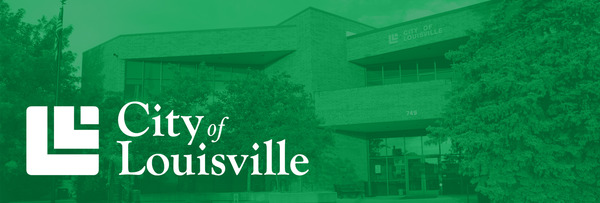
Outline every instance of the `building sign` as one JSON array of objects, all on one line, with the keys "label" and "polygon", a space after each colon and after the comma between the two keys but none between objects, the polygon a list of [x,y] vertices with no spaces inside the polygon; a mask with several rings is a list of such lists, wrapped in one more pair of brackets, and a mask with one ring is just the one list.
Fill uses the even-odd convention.
[{"label": "building sign", "polygon": [[391,34],[388,36],[389,44],[393,44],[398,43],[398,33],[394,33],[392,34]]},{"label": "building sign", "polygon": [[402,38],[401,38],[403,42],[437,35],[443,33],[443,29],[442,28],[433,26],[433,24],[428,24],[421,27],[415,27],[403,30],[402,32],[396,33],[392,33],[388,35],[388,43],[390,44],[394,44],[398,43],[400,38],[400,33]]}]

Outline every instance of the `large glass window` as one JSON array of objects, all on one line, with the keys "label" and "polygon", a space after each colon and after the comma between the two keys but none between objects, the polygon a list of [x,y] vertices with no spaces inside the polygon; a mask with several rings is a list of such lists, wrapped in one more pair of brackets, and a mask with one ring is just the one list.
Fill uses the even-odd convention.
[{"label": "large glass window", "polygon": [[437,78],[438,80],[443,79],[449,79],[449,80],[453,79],[453,72],[451,68],[451,62],[448,60],[442,57],[441,57],[436,60],[436,70]]},{"label": "large glass window", "polygon": [[247,77],[249,70],[253,67],[245,65],[225,66],[227,65],[203,65],[199,63],[168,62],[166,61],[139,61],[127,60],[125,68],[125,78],[124,97],[127,99],[135,99],[160,93],[166,87],[177,83],[178,77],[191,77],[200,80],[207,81],[206,86],[214,91],[219,91],[224,90],[226,85],[231,81]]},{"label": "large glass window", "polygon": [[438,163],[439,158],[437,157],[427,157],[429,158],[424,158],[424,172],[426,184],[426,189],[429,190],[438,190],[440,189],[439,180],[439,161]]},{"label": "large glass window", "polygon": [[450,67],[450,61],[442,57],[425,59],[404,61],[386,64],[374,65],[366,66],[366,86],[371,86],[404,83],[409,83],[423,81],[442,80],[452,79],[453,73]]},{"label": "large glass window", "polygon": [[366,72],[366,76],[367,86],[371,86],[382,85],[383,83],[383,75],[381,66],[375,66],[371,67],[367,67]]},{"label": "large glass window", "polygon": [[432,155],[446,154],[450,153],[450,140],[440,143],[434,139],[427,136],[416,136],[424,133],[418,132],[409,132],[403,133],[397,133],[400,135],[412,135],[412,136],[380,138],[371,138],[369,144],[370,157],[395,156],[409,156]]},{"label": "large glass window", "polygon": [[384,84],[397,84],[401,82],[400,77],[400,71],[399,64],[395,63],[391,64],[385,64],[383,67],[383,75]]},{"label": "large glass window", "polygon": [[417,136],[413,137],[405,137],[406,149],[406,155],[413,156],[418,155],[422,155],[422,136]]},{"label": "large glass window", "polygon": [[387,154],[391,156],[403,156],[405,151],[405,141],[404,137],[396,137],[392,138],[387,138],[387,146],[388,152]]},{"label": "large glass window", "polygon": [[423,154],[426,155],[438,155],[440,152],[440,147],[439,143],[435,140],[427,136],[424,136],[422,137],[423,141]]},{"label": "large glass window", "polygon": [[[381,134],[382,138],[371,138],[369,144],[370,157],[369,161],[370,169],[370,179],[371,195],[379,196],[382,195],[396,195],[400,194],[413,195],[423,194],[423,192],[439,192],[443,194],[451,194],[461,192],[454,187],[463,187],[465,184],[458,174],[457,155],[450,155],[450,140],[441,143],[438,141],[425,135],[425,131],[419,130]],[[402,137],[387,137],[395,134]]]},{"label": "large glass window", "polygon": [[395,137],[391,138],[379,138],[371,139],[370,142],[370,150],[371,156],[403,156],[405,152],[405,138],[403,137]]},{"label": "large glass window", "polygon": [[139,61],[127,61],[125,71],[125,78],[124,97],[128,99],[136,99],[141,97],[142,91],[143,80],[144,72],[143,74],[144,68],[144,63]]},{"label": "large glass window", "polygon": [[136,80],[130,79],[125,81],[124,93],[124,97],[128,99],[137,99],[141,97],[142,81],[143,80]]},{"label": "large glass window", "polygon": [[418,71],[419,81],[426,81],[435,80],[435,69],[434,60],[422,60],[417,62],[418,66]]},{"label": "large glass window", "polygon": [[165,62],[162,66],[163,66],[163,70],[162,83],[163,87],[168,87],[173,85],[176,84],[176,80],[178,76],[180,68],[180,64],[174,63],[169,63]]},{"label": "large glass window", "polygon": [[144,79],[147,80],[159,80],[161,77],[161,62],[145,62],[144,65],[145,65],[144,74]]},{"label": "large glass window", "polygon": [[143,96],[149,96],[159,94],[161,90],[161,62],[145,62],[144,65],[144,75]]},{"label": "large glass window", "polygon": [[374,157],[377,156],[388,156],[387,151],[387,146],[386,139],[384,138],[375,138],[370,140],[369,145],[370,156]]},{"label": "large glass window", "polygon": [[180,64],[174,63],[163,63],[163,80],[173,80],[177,78],[177,74],[179,74],[179,68]]},{"label": "large glass window", "polygon": [[418,82],[418,78],[417,63],[416,63],[413,61],[407,61],[401,63],[402,83],[405,83]]},{"label": "large glass window", "polygon": [[126,79],[142,79],[143,77],[143,70],[144,62],[136,61],[128,61],[126,65],[126,73],[125,75]]}]

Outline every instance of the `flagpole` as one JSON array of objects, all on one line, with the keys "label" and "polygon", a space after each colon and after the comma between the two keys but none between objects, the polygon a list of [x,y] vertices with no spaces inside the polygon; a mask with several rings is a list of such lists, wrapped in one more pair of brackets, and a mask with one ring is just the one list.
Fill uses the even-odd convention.
[{"label": "flagpole", "polygon": [[56,60],[57,66],[56,64],[57,70],[56,82],[55,103],[56,107],[58,104],[59,98],[59,94],[60,82],[59,84],[60,76],[61,61],[62,55],[62,42],[63,34],[62,36],[63,28],[63,17],[64,7],[66,0],[61,0],[61,6],[59,14],[57,26],[56,30],[57,34],[57,51]]},{"label": "flagpole", "polygon": [[[56,43],[57,41],[56,68],[56,83],[55,102],[55,106],[58,106],[59,97],[60,79],[61,57],[62,57],[62,42],[63,34],[62,36],[63,28],[63,15],[64,7],[66,0],[60,0],[61,4],[59,15],[57,22],[56,29],[57,38]],[[50,202],[55,203],[56,201],[56,184],[57,178],[56,176],[52,176],[51,181],[51,198]]]}]

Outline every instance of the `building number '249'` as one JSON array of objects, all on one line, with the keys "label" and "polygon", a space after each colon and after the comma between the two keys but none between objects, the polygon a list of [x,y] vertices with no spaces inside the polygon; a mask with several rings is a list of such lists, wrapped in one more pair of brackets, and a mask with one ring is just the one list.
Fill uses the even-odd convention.
[{"label": "building number '249'", "polygon": [[408,110],[410,111],[406,111],[406,115],[409,116],[416,116],[417,114],[417,110]]}]

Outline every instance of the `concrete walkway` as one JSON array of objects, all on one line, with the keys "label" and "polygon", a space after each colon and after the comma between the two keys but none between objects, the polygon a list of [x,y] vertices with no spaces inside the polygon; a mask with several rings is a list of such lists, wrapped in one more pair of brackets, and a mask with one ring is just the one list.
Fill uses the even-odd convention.
[{"label": "concrete walkway", "polygon": [[[350,198],[344,199],[337,199],[337,203],[397,203],[395,202],[404,203],[413,203],[411,202],[420,203],[477,203],[477,198],[474,194],[468,197],[465,195],[458,196],[440,196],[432,198],[427,198],[411,199],[396,197],[387,196],[383,197],[369,197],[361,199],[354,199]],[[51,202],[47,200],[45,201],[28,201],[16,202],[19,203],[47,203]],[[72,200],[57,200],[56,203],[75,203],[75,201],[71,199]],[[167,201],[164,203],[175,203],[172,201]],[[151,202],[154,203],[163,203],[159,201],[157,202]],[[186,202],[184,201],[176,201],[179,202]]]},{"label": "concrete walkway", "polygon": [[473,195],[469,196],[463,195],[458,196],[440,196],[432,198],[424,198],[414,199],[395,197],[375,197],[359,199],[338,199],[336,203],[396,203],[394,202],[407,203],[411,202],[420,203],[477,203],[477,196]]}]

